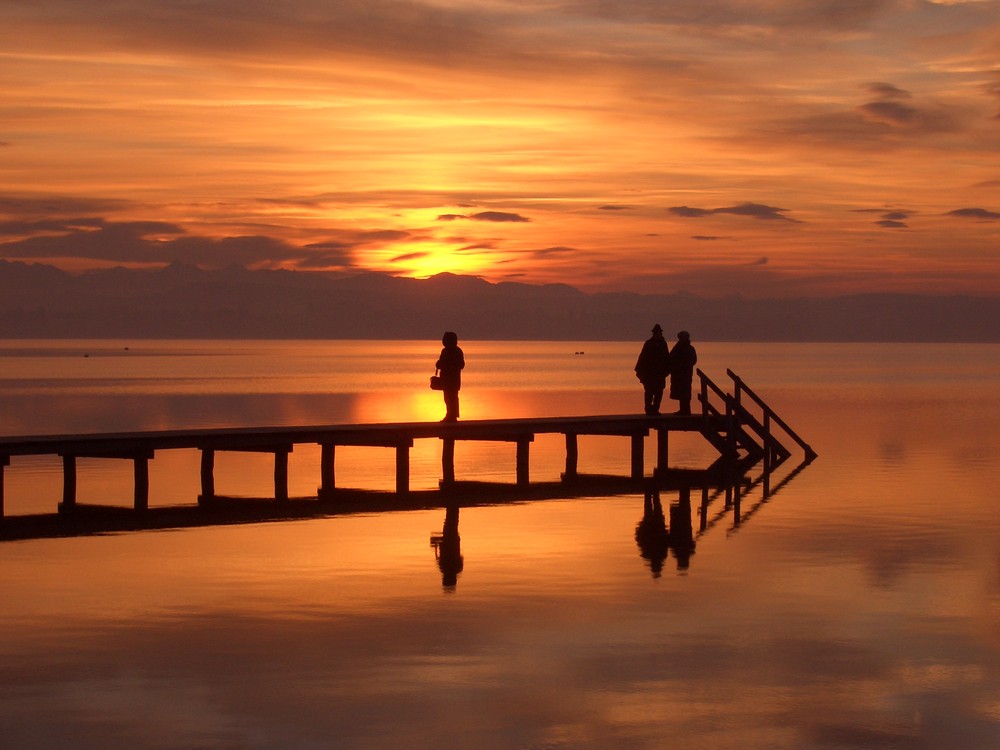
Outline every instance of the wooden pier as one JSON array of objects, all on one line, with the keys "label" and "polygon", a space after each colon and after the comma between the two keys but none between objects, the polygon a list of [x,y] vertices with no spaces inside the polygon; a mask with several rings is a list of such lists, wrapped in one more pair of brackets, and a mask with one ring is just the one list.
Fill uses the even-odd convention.
[{"label": "wooden pier", "polygon": [[516,445],[513,485],[521,492],[530,489],[530,446],[538,434],[562,434],[566,448],[562,482],[569,486],[580,479],[578,437],[598,435],[627,437],[631,446],[630,475],[625,478],[634,482],[645,478],[645,439],[653,432],[656,436],[655,477],[667,473],[670,432],[700,433],[720,454],[715,464],[731,465],[742,460],[763,461],[768,470],[792,455],[785,443],[792,441],[802,449],[806,462],[817,456],[738,376],[729,371],[734,390],[724,391],[699,370],[701,412],[690,415],[611,415],[478,420],[444,423],[343,424],[319,426],[203,429],[101,434],[61,435],[0,438],[0,524],[4,518],[3,489],[4,470],[16,456],[45,455],[62,457],[63,489],[57,508],[63,517],[77,514],[77,459],[86,458],[129,460],[134,466],[133,510],[141,513],[149,510],[149,463],[160,450],[200,450],[201,489],[198,504],[207,507],[217,500],[214,471],[216,452],[237,451],[272,454],[274,463],[273,503],[288,504],[288,457],[296,445],[309,444],[321,446],[317,500],[331,502],[346,491],[337,486],[335,467],[337,447],[350,446],[383,447],[395,451],[395,495],[405,498],[410,492],[410,451],[416,440],[436,439],[442,444],[441,492],[461,483],[455,474],[454,449],[457,441],[493,441]]}]

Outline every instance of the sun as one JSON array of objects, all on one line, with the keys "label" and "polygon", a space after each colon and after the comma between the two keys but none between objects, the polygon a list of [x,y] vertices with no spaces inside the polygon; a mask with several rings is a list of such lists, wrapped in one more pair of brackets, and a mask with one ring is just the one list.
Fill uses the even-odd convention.
[{"label": "sun", "polygon": [[418,241],[381,249],[378,253],[379,257],[371,259],[382,270],[397,276],[423,279],[442,273],[452,273],[462,275],[484,275],[496,259],[477,248],[459,247],[438,241]]}]

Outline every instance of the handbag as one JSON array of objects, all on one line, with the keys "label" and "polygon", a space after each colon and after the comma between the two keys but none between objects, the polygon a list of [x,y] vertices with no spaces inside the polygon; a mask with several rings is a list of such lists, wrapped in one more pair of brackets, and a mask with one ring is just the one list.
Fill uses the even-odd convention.
[{"label": "handbag", "polygon": [[437,374],[436,370],[436,374],[430,377],[430,388],[433,390],[437,390],[441,391],[444,390],[444,386],[443,379]]}]

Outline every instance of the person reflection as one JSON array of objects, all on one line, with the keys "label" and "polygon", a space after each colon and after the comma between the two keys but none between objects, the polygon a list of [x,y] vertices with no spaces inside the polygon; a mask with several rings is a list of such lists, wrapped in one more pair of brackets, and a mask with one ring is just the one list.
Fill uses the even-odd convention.
[{"label": "person reflection", "polygon": [[696,550],[692,525],[691,508],[691,492],[690,487],[682,487],[679,492],[678,502],[671,504],[669,513],[670,517],[670,548],[677,562],[677,571],[686,571],[690,565],[690,559]]},{"label": "person reflection", "polygon": [[668,555],[669,541],[669,536],[658,490],[653,489],[645,491],[643,516],[635,530],[635,538],[640,551],[641,557],[648,561],[653,577],[659,578],[662,572],[663,564]]},{"label": "person reflection", "polygon": [[661,402],[666,385],[666,377],[670,368],[670,355],[669,348],[662,334],[662,328],[659,324],[655,324],[651,331],[652,335],[645,341],[641,350],[634,368],[636,376],[643,385],[644,393],[644,410],[646,415],[659,415]]},{"label": "person reflection", "polygon": [[459,393],[461,386],[461,372],[465,366],[464,353],[458,345],[458,338],[456,333],[449,331],[443,334],[442,341],[443,347],[435,366],[439,371],[443,387],[442,389],[446,412],[443,422],[455,422],[459,417]]},{"label": "person reflection", "polygon": [[442,587],[447,592],[453,592],[457,585],[457,580],[464,567],[464,560],[461,552],[458,528],[459,522],[459,506],[449,506],[446,510],[446,514],[441,534],[435,534],[431,536],[431,543],[435,551],[435,557],[442,575]]}]

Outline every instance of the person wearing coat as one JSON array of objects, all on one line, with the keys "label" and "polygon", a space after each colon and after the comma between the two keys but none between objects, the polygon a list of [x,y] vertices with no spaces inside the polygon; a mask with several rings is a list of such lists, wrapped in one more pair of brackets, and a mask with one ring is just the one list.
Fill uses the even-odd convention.
[{"label": "person wearing coat", "polygon": [[464,354],[458,343],[457,334],[449,331],[444,333],[442,340],[443,348],[435,365],[439,371],[443,387],[443,396],[446,409],[446,414],[442,422],[455,422],[459,417],[459,393],[461,386],[461,372],[465,365]]},{"label": "person wearing coat", "polygon": [[653,327],[651,337],[645,341],[638,358],[634,369],[637,377],[644,387],[644,410],[646,415],[658,415],[663,395],[666,385],[666,377],[670,368],[670,359],[669,348],[662,334],[662,327],[658,323]]},{"label": "person wearing coat", "polygon": [[690,341],[690,334],[686,331],[680,331],[677,335],[677,340],[670,352],[671,367],[670,378],[670,398],[679,401],[680,407],[676,414],[691,415],[692,384],[694,368],[697,361],[697,353]]}]

